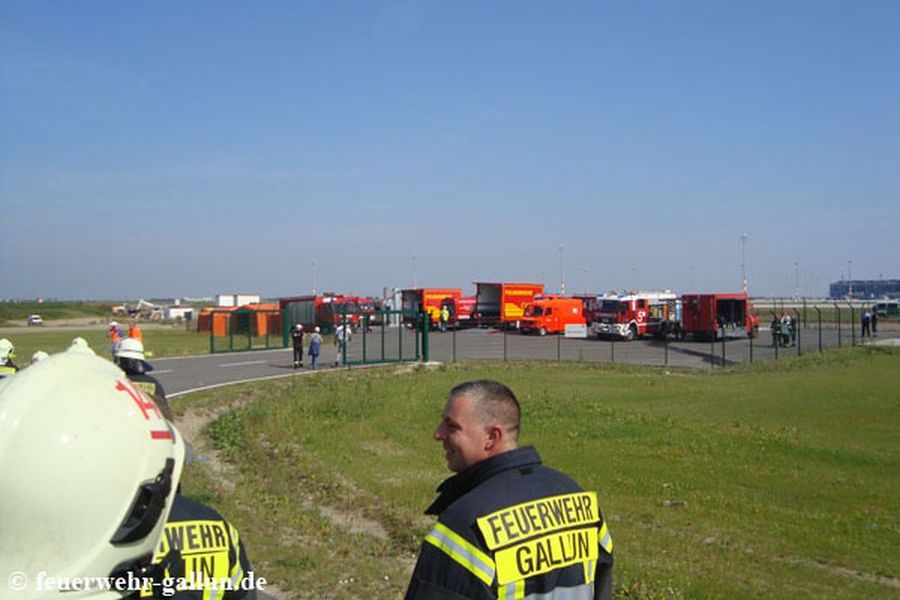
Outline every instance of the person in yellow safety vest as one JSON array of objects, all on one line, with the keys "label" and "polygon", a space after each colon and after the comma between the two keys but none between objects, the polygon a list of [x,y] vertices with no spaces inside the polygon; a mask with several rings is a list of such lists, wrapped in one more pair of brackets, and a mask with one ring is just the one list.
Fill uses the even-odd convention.
[{"label": "person in yellow safety vest", "polygon": [[441,331],[446,331],[448,323],[450,316],[450,311],[445,303],[440,310],[440,327]]},{"label": "person in yellow safety vest", "polygon": [[19,578],[0,576],[0,598],[61,598],[60,586],[73,585],[77,598],[174,598],[178,600],[209,598],[255,598],[254,586],[266,584],[254,574],[235,529],[212,509],[177,494],[187,448],[180,432],[162,416],[151,399],[134,386],[113,363],[75,347],[44,359],[0,383],[0,466],[4,481],[15,482],[0,495],[0,512],[3,516],[3,534],[0,538],[0,573],[22,574]]},{"label": "person in yellow safety vest", "polygon": [[456,474],[438,486],[438,497],[425,512],[439,518],[423,542],[405,598],[409,600],[458,599],[527,599],[608,600],[612,592],[613,542],[599,508],[596,492],[583,490],[574,480],[562,473],[543,466],[536,450],[530,446],[518,448],[520,406],[510,388],[496,381],[483,380],[464,383],[452,388],[434,438],[442,444],[448,468]]},{"label": "person in yellow safety vest", "polygon": [[7,377],[14,374],[18,371],[18,367],[12,362],[15,357],[15,347],[8,339],[4,338],[0,340],[0,379]]}]

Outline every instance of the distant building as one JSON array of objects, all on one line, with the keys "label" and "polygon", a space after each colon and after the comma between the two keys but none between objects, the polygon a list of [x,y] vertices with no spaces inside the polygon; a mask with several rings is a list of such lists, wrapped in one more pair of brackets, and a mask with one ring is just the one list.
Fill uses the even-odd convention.
[{"label": "distant building", "polygon": [[224,308],[227,307],[237,307],[249,304],[260,304],[260,296],[252,294],[218,294],[216,297],[216,306]]},{"label": "distant building", "polygon": [[857,299],[869,299],[890,298],[895,299],[900,298],[900,280],[896,279],[880,279],[878,280],[845,280],[834,282],[830,284],[830,298],[835,299],[839,299],[851,297]]}]

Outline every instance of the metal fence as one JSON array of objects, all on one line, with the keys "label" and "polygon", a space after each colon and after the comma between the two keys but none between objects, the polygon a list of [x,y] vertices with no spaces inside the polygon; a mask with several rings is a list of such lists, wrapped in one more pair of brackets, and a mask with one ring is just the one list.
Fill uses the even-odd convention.
[{"label": "metal fence", "polygon": [[[354,333],[347,347],[334,347],[338,363],[348,366],[391,362],[485,360],[547,360],[710,368],[796,356],[848,345],[856,345],[878,338],[900,337],[900,323],[895,319],[879,323],[876,330],[863,337],[860,307],[833,303],[786,306],[774,305],[760,309],[761,328],[756,339],[730,331],[711,342],[669,339],[640,339],[628,342],[591,336],[585,339],[570,339],[560,335],[540,336],[496,329],[468,329],[445,331],[431,331],[425,325],[430,323],[427,316],[409,311],[384,311],[340,315],[343,322],[354,322]],[[213,353],[290,347],[288,316],[285,312],[269,310],[237,310],[223,315],[210,332],[210,349]],[[770,325],[784,315],[793,316],[797,327],[780,340]],[[326,344],[334,342],[334,338],[326,338]]]}]

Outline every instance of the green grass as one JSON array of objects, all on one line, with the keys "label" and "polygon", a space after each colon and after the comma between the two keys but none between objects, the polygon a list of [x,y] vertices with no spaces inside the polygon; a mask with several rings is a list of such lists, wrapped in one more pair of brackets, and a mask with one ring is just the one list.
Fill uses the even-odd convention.
[{"label": "green grass", "polygon": [[[27,365],[33,353],[38,350],[53,353],[65,350],[75,337],[83,337],[98,354],[106,357],[109,353],[109,343],[105,325],[100,325],[89,329],[75,329],[48,327],[39,327],[23,328],[19,331],[0,334],[12,341],[16,349],[16,363],[20,366]],[[143,333],[145,350],[150,351],[155,358],[209,353],[209,333],[198,333],[194,331],[186,331],[183,324],[159,329],[143,328]]]},{"label": "green grass", "polygon": [[[433,520],[420,516],[446,472],[440,447],[431,439],[448,389],[461,381],[488,376],[506,382],[517,392],[523,407],[522,443],[536,445],[546,463],[569,473],[587,488],[597,490],[615,542],[617,596],[643,598],[896,598],[898,589],[869,580],[876,576],[900,577],[900,452],[896,439],[900,417],[900,352],[891,349],[856,348],[709,373],[620,366],[542,363],[483,363],[446,365],[436,370],[361,370],[243,385],[176,400],[177,413],[189,407],[242,404],[206,429],[232,466],[226,478],[199,461],[189,467],[184,490],[221,508],[239,527],[258,571],[303,598],[397,598],[403,593],[419,543]],[[339,526],[315,507],[379,521],[388,535],[384,540]]]},{"label": "green grass", "polygon": [[108,318],[111,313],[112,303],[72,301],[63,302],[59,301],[49,301],[40,303],[32,301],[5,301],[0,303],[0,324],[6,321],[26,319],[31,314],[40,314],[44,320],[67,319],[87,317],[101,317]]}]

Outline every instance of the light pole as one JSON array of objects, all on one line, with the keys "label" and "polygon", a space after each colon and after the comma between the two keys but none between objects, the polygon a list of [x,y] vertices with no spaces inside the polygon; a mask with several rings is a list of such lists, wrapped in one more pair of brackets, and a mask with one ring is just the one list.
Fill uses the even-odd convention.
[{"label": "light pole", "polygon": [[848,260],[848,299],[852,299],[853,295],[852,276],[852,260]]},{"label": "light pole", "polygon": [[741,247],[742,261],[741,265],[742,271],[742,289],[745,294],[748,292],[748,283],[746,271],[746,261],[745,248],[748,235],[747,233],[742,233],[740,237],[741,243]]},{"label": "light pole", "polygon": [[412,284],[413,290],[417,288],[416,265],[416,257],[414,254],[411,258],[412,266]]},{"label": "light pole", "polygon": [[800,277],[799,262],[796,260],[794,264],[795,268],[795,299],[800,299]]},{"label": "light pole", "polygon": [[560,294],[565,296],[565,290],[564,267],[564,245],[559,245],[560,263]]},{"label": "light pole", "polygon": [[317,287],[317,263],[314,259],[312,262],[312,295],[315,296]]}]

